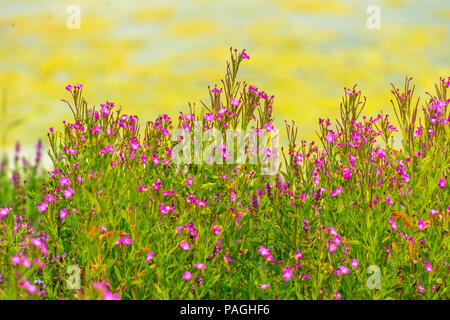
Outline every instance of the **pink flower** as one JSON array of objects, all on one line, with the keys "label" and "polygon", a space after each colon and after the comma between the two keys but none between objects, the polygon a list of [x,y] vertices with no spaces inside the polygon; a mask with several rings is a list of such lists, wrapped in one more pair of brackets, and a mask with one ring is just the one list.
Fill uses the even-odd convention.
[{"label": "pink flower", "polygon": [[225,260],[229,262],[232,262],[233,260],[233,259],[229,257],[228,253],[225,253],[224,256]]},{"label": "pink flower", "polygon": [[138,141],[132,140],[130,144],[131,149],[135,151],[137,151],[138,150],[140,146]]},{"label": "pink flower", "polygon": [[418,281],[418,288],[420,293],[422,293],[426,290],[425,289],[420,281],[419,283]]},{"label": "pink flower", "polygon": [[445,180],[440,178],[438,184],[440,188],[445,188],[446,186],[446,182]]},{"label": "pink flower", "polygon": [[385,199],[386,203],[387,203],[391,205],[391,207],[394,203],[387,195]]},{"label": "pink flower", "polygon": [[295,258],[297,260],[303,259],[302,258],[302,254],[300,250],[297,250],[297,252]]},{"label": "pink flower", "polygon": [[142,154],[140,158],[141,161],[145,164],[147,164],[146,158],[147,160],[147,158],[145,154]]},{"label": "pink flower", "polygon": [[170,206],[165,206],[164,204],[160,203],[159,202],[160,210],[161,214],[164,215],[165,215],[170,212],[173,212],[174,208]]},{"label": "pink flower", "polygon": [[335,137],[331,131],[330,133],[329,133],[325,136],[325,140],[330,143],[332,143]]},{"label": "pink flower", "polygon": [[430,209],[429,212],[430,214],[434,215],[439,212],[437,211],[439,210],[434,209]]},{"label": "pink flower", "polygon": [[128,245],[132,243],[131,237],[130,239],[129,236],[125,235],[127,236],[125,236],[122,238],[122,242],[124,245]]},{"label": "pink flower", "polygon": [[333,291],[335,296],[335,300],[341,300],[342,298],[340,293],[335,290]]},{"label": "pink flower", "polygon": [[142,193],[142,192],[146,192],[148,189],[146,185],[141,185],[143,186],[138,186],[138,191]]},{"label": "pink flower", "polygon": [[382,149],[376,149],[377,155],[379,158],[385,158],[386,156],[386,154],[384,150]]},{"label": "pink flower", "polygon": [[213,122],[214,120],[214,116],[210,113],[206,113],[208,114],[204,115],[204,119],[209,122]]},{"label": "pink flower", "polygon": [[111,110],[103,104],[101,106],[101,112],[105,115],[109,115],[111,112]]},{"label": "pink flower", "polygon": [[231,105],[235,106],[239,106],[241,102],[241,101],[236,99],[232,99],[231,104]]},{"label": "pink flower", "polygon": [[216,226],[212,228],[214,235],[218,235],[221,231],[220,227],[218,226]]},{"label": "pink flower", "polygon": [[333,197],[338,195],[342,193],[343,192],[343,188],[344,187],[340,186],[338,188],[334,190],[330,193],[330,197]]},{"label": "pink flower", "polygon": [[22,261],[20,257],[16,254],[17,255],[14,255],[11,261],[13,265],[17,265],[21,264],[21,260]]},{"label": "pink flower", "polygon": [[24,280],[19,283],[19,286],[23,288],[29,292],[30,293],[35,293],[37,291],[37,287],[29,283],[29,281],[25,278]]},{"label": "pink flower", "polygon": [[242,58],[245,59],[249,60],[249,56],[245,53],[245,50],[243,50],[241,54]]},{"label": "pink flower", "polygon": [[359,265],[356,259],[351,259],[350,262],[351,260],[352,267],[356,269]]},{"label": "pink flower", "polygon": [[283,269],[283,280],[286,281],[292,279],[293,276],[291,267],[286,267],[288,268]]},{"label": "pink flower", "polygon": [[146,261],[148,262],[152,260],[154,256],[154,252],[148,252],[146,256]]},{"label": "pink flower", "polygon": [[119,237],[116,243],[115,242],[115,246],[117,246],[121,244],[121,243],[125,245],[130,245],[132,243],[132,239],[127,236],[129,235],[127,235],[123,237]]},{"label": "pink flower", "polygon": [[432,265],[429,263],[427,263],[425,267],[425,270],[429,272],[432,272],[433,270]]},{"label": "pink flower", "polygon": [[25,268],[30,268],[31,266],[31,264],[27,257],[23,256],[25,257],[22,257],[22,261],[21,261],[23,266],[27,267]]},{"label": "pink flower", "polygon": [[190,250],[191,247],[190,246],[186,241],[183,240],[179,243],[181,248],[186,251]]},{"label": "pink flower", "polygon": [[48,209],[48,205],[45,203],[38,203],[38,211],[41,212],[46,211]]},{"label": "pink flower", "polygon": [[108,231],[107,228],[105,228],[102,224],[99,228],[104,232],[106,233]]},{"label": "pink flower", "polygon": [[68,216],[68,212],[66,208],[62,208],[64,209],[60,210],[59,215],[60,213],[60,219],[63,220]]},{"label": "pink flower", "polygon": [[272,251],[266,248],[265,248],[261,245],[260,249],[259,247],[258,254],[259,252],[262,256],[267,257],[269,256]]},{"label": "pink flower", "polygon": [[67,85],[65,88],[66,90],[71,91],[72,90],[72,86],[71,85]]},{"label": "pink flower", "polygon": [[4,207],[0,208],[0,218],[5,216],[10,212],[12,208],[2,208]]},{"label": "pink flower", "polygon": [[206,265],[198,262],[194,264],[194,266],[201,270],[201,269],[205,269],[206,267]]},{"label": "pink flower", "polygon": [[430,223],[425,223],[425,222],[419,219],[417,222],[419,230],[425,230],[425,226],[429,224]]},{"label": "pink flower", "polygon": [[270,123],[268,123],[264,125],[265,129],[269,132],[273,131],[274,130],[274,126]]},{"label": "pink flower", "polygon": [[72,198],[70,197],[74,194],[74,190],[73,189],[69,187],[68,189],[63,192],[64,195],[67,199]]},{"label": "pink flower", "polygon": [[121,298],[119,294],[118,293],[114,293],[114,294],[108,290],[104,290],[103,295],[103,300],[121,300]]},{"label": "pink flower", "polygon": [[192,185],[193,181],[193,178],[190,176],[186,181],[186,185],[189,185],[187,186]]},{"label": "pink flower", "polygon": [[330,253],[332,253],[336,251],[337,247],[335,243],[330,243],[328,246],[327,244],[327,248]]},{"label": "pink flower", "polygon": [[336,273],[339,277],[342,274],[348,274],[349,270],[348,267],[344,266],[340,266],[336,269]]},{"label": "pink flower", "polygon": [[70,179],[67,177],[62,177],[62,179],[61,177],[59,181],[61,186],[61,187],[68,186],[70,186]]},{"label": "pink flower", "polygon": [[187,271],[183,274],[183,277],[186,281],[190,281],[192,279],[193,275],[188,271]]},{"label": "pink flower", "polygon": [[259,288],[264,290],[268,288],[270,285],[270,283],[265,283],[267,284],[261,284],[259,287]]}]

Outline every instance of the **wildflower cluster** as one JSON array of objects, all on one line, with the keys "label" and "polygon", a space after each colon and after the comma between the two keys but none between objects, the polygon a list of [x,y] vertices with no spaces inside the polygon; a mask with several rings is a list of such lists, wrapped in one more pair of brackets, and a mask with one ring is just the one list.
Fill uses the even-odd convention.
[{"label": "wildflower cluster", "polygon": [[[420,113],[409,78],[403,90],[393,86],[393,101],[398,127],[383,113],[371,118],[362,115],[366,99],[356,87],[345,89],[338,120],[319,119],[318,143],[299,140],[295,123],[285,125],[289,144],[281,149],[283,160],[274,175],[263,174],[267,159],[278,157],[278,144],[261,132],[277,135],[273,122],[274,97],[253,85],[238,81],[237,74],[241,63],[250,58],[246,52],[231,49],[227,72],[220,86],[209,87],[209,101],[198,110],[194,103],[176,119],[164,114],[143,125],[135,115],[124,114],[121,107],[110,101],[90,108],[84,98],[82,84],[66,86],[70,99],[65,101],[73,114],[73,122],[65,122],[61,133],[51,128],[48,134],[52,167],[44,178],[33,165],[26,183],[20,181],[19,165],[10,173],[3,163],[0,169],[0,298],[65,299],[361,299],[444,299],[448,296],[447,283],[448,226],[450,207],[448,187],[450,138],[449,80],[441,79]],[[374,265],[381,269],[381,290],[374,290],[366,285],[368,267]],[[66,286],[67,266],[79,266],[80,288]],[[227,141],[210,141],[211,129],[227,136]],[[261,139],[254,143],[252,135],[240,136],[237,131],[250,129]],[[393,144],[396,133],[401,139],[401,151]],[[194,153],[185,152],[193,143]],[[184,161],[177,161],[182,151]]]}]

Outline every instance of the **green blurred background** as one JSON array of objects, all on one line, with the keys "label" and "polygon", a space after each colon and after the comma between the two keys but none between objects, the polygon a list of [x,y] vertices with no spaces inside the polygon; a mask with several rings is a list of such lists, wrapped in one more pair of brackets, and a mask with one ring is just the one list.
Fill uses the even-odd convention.
[{"label": "green blurred background", "polygon": [[[66,84],[83,83],[88,104],[98,105],[107,99],[123,106],[126,113],[137,114],[141,120],[149,120],[164,112],[175,116],[190,103],[208,97],[207,86],[217,84],[224,73],[229,46],[247,50],[250,56],[241,69],[241,78],[275,95],[275,123],[280,130],[284,120],[295,120],[299,126],[301,137],[313,139],[318,117],[336,118],[343,87],[357,83],[368,99],[366,114],[373,115],[380,110],[391,112],[389,83],[401,84],[407,75],[414,77],[418,92],[422,95],[442,76],[450,76],[449,60],[450,48],[450,0],[329,0],[228,0],[224,1],[188,0],[153,1],[149,0],[72,0],[68,1],[0,0],[0,89],[7,104],[7,112],[0,115],[0,131],[8,133],[2,149],[9,149],[17,139],[30,146],[39,138],[45,138],[49,126],[60,127],[62,120],[70,118],[70,112],[60,98],[67,98]],[[381,10],[381,29],[369,30],[365,25],[370,15],[365,11],[369,5],[378,5]],[[66,8],[73,4],[81,8],[81,29],[70,30],[66,25],[69,15]],[[8,128],[6,124],[19,119],[24,121],[14,128]]]}]

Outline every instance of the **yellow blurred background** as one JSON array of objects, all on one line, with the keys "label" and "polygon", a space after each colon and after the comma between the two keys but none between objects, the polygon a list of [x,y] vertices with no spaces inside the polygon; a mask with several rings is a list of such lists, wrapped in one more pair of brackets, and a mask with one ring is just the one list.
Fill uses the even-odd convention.
[{"label": "yellow blurred background", "polygon": [[[241,68],[240,78],[275,96],[274,112],[277,129],[284,130],[283,120],[295,120],[299,126],[301,138],[314,139],[318,117],[335,119],[343,89],[356,83],[368,100],[366,114],[373,115],[380,110],[390,112],[390,82],[401,85],[406,75],[414,77],[417,93],[423,96],[441,76],[450,76],[449,60],[450,0],[424,0],[225,0],[217,1],[195,0],[94,0],[47,1],[37,0],[0,0],[0,89],[7,104],[7,112],[0,120],[0,131],[7,129],[7,140],[1,148],[10,148],[17,139],[32,146],[39,137],[45,139],[48,127],[61,127],[61,120],[70,119],[71,114],[60,98],[69,98],[64,88],[68,84],[82,83],[89,105],[98,105],[108,100],[124,107],[125,113],[137,114],[141,120],[151,120],[162,112],[176,116],[180,110],[186,110],[187,103],[207,99],[207,86],[218,84],[225,71],[225,62],[229,57],[229,46],[245,50],[251,58]],[[370,15],[366,10],[370,5],[378,5],[381,11],[381,29],[367,29],[366,22]],[[67,21],[71,15],[66,10],[72,4],[81,9],[80,29],[68,29]],[[19,127],[9,130],[5,124],[23,118]]]}]

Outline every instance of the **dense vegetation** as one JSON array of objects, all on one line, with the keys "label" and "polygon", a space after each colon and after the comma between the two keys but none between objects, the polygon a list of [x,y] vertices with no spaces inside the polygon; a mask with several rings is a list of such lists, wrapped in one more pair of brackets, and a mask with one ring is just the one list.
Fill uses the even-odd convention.
[{"label": "dense vegetation", "polygon": [[[74,118],[59,133],[51,127],[48,134],[52,167],[47,173],[39,166],[42,146],[38,145],[37,158],[33,165],[19,159],[19,149],[13,162],[3,161],[0,170],[0,298],[5,299],[415,299],[447,299],[450,200],[448,191],[450,127],[449,95],[450,79],[442,78],[420,108],[410,78],[402,88],[392,87],[393,105],[397,122],[383,112],[373,119],[362,115],[366,99],[356,87],[345,89],[338,120],[319,119],[318,143],[299,140],[295,123],[286,123],[288,145],[278,150],[275,144],[258,144],[256,163],[232,163],[238,153],[220,144],[208,149],[212,142],[202,141],[202,148],[210,151],[217,163],[195,161],[195,152],[182,164],[173,149],[186,137],[172,135],[175,131],[194,136],[197,129],[204,133],[214,128],[225,135],[228,130],[264,130],[275,137],[272,113],[275,97],[237,79],[240,63],[250,59],[245,51],[231,50],[231,59],[220,87],[209,88],[210,100],[199,108],[193,104],[175,120],[165,114],[152,121],[141,124],[136,116],[124,114],[112,101],[90,109],[84,98],[82,84],[68,85],[66,89],[71,99],[66,101]],[[264,174],[265,157],[281,161],[275,175]],[[246,137],[243,150],[251,156],[250,137]],[[401,150],[394,149],[394,135],[400,138]]]}]

